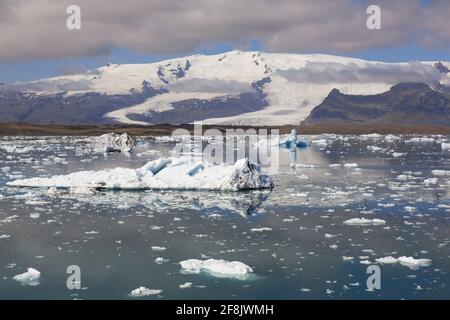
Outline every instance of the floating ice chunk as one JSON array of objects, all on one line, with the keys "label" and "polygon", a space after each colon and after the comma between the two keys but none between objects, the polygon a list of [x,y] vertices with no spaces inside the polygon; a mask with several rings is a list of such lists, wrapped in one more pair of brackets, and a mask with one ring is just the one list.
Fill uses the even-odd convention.
[{"label": "floating ice chunk", "polygon": [[8,186],[29,187],[56,187],[63,188],[80,187],[97,189],[117,189],[134,190],[157,189],[196,190],[221,190],[234,191],[256,189],[273,188],[272,178],[263,171],[260,166],[247,159],[238,160],[234,165],[224,164],[216,165],[208,163],[202,163],[203,168],[194,175],[188,175],[195,163],[189,158],[171,158],[154,160],[138,169],[119,168],[97,171],[83,171],[47,178],[34,178],[11,181],[7,183]]},{"label": "floating ice chunk", "polygon": [[410,268],[411,269],[417,269],[421,267],[426,267],[432,264],[430,259],[416,259],[412,257],[411,257],[402,256],[398,258],[399,263]]},{"label": "floating ice chunk", "polygon": [[17,215],[11,215],[13,216],[9,216],[2,220],[0,220],[0,223],[9,223],[14,221],[20,217]]},{"label": "floating ice chunk", "polygon": [[373,133],[371,134],[367,134],[361,135],[361,138],[366,139],[377,139],[381,138],[381,135],[377,133]]},{"label": "floating ice chunk", "polygon": [[39,280],[41,273],[37,270],[33,268],[28,268],[26,273],[19,274],[13,277],[13,280],[20,282],[25,285],[27,285],[34,286],[39,285]]},{"label": "floating ice chunk", "polygon": [[272,228],[264,227],[260,228],[253,228],[249,230],[252,232],[259,232],[272,231]]},{"label": "floating ice chunk", "polygon": [[157,264],[161,265],[162,264],[169,261],[169,259],[164,259],[163,257],[160,257],[156,258],[154,262]]},{"label": "floating ice chunk", "polygon": [[405,141],[407,142],[416,143],[431,143],[435,141],[435,139],[434,138],[426,137],[416,137],[418,138],[413,138],[409,140]]},{"label": "floating ice chunk", "polygon": [[346,168],[357,168],[358,166],[358,164],[356,163],[345,163],[344,166]]},{"label": "floating ice chunk", "polygon": [[402,157],[406,155],[406,153],[401,153],[395,152],[391,155],[395,158],[397,158]]},{"label": "floating ice chunk", "polygon": [[354,257],[348,256],[344,256],[342,257],[343,261],[353,261],[354,259]]},{"label": "floating ice chunk", "polygon": [[450,149],[450,143],[442,143],[441,146],[442,151],[449,151]]},{"label": "floating ice chunk", "polygon": [[319,140],[314,140],[311,142],[319,147],[326,147],[328,145],[328,141],[325,139],[317,139]]},{"label": "floating ice chunk", "polygon": [[432,174],[436,176],[441,176],[450,175],[450,171],[444,170],[432,170]]},{"label": "floating ice chunk", "polygon": [[367,149],[370,151],[375,152],[382,151],[383,149],[383,148],[376,146],[367,146]]},{"label": "floating ice chunk", "polygon": [[0,235],[0,239],[9,239],[10,237],[10,235],[2,234],[4,235]]},{"label": "floating ice chunk", "polygon": [[385,220],[379,219],[374,219],[358,218],[354,218],[344,221],[343,223],[347,225],[383,225],[387,222]]},{"label": "floating ice chunk", "polygon": [[131,152],[136,143],[134,139],[126,133],[121,134],[113,133],[108,133],[95,138],[95,142],[99,147],[103,147],[106,152],[115,152],[113,151],[122,152]]},{"label": "floating ice chunk", "polygon": [[410,213],[414,213],[417,209],[416,207],[409,206],[405,206],[404,208],[406,212]]},{"label": "floating ice chunk", "polygon": [[136,298],[137,297],[141,297],[153,295],[158,295],[163,291],[161,290],[149,289],[145,287],[142,286],[138,288],[133,290],[129,293],[129,296],[132,297]]},{"label": "floating ice chunk", "polygon": [[431,185],[433,185],[438,184],[439,180],[438,178],[429,178],[424,180],[424,184],[428,186]]},{"label": "floating ice chunk", "polygon": [[166,251],[167,249],[166,247],[158,246],[153,246],[151,247],[152,251],[161,251],[159,252],[163,251]]},{"label": "floating ice chunk", "polygon": [[391,134],[385,136],[385,141],[391,143],[389,142],[393,142],[402,138],[399,137]]},{"label": "floating ice chunk", "polygon": [[180,261],[181,268],[183,273],[189,273],[198,274],[202,272],[205,272],[215,277],[224,278],[231,278],[246,279],[249,275],[253,273],[253,269],[247,265],[239,261],[235,261],[229,262],[230,261],[212,259],[204,260],[192,259]]},{"label": "floating ice chunk", "polygon": [[186,282],[186,283],[179,285],[179,287],[180,289],[184,289],[192,287],[192,282]]},{"label": "floating ice chunk", "polygon": [[376,259],[375,261],[381,264],[394,264],[398,262],[398,259],[394,257],[390,256],[386,256],[388,257],[384,257]]},{"label": "floating ice chunk", "polygon": [[310,145],[305,141],[298,141],[297,138],[297,133],[296,129],[292,129],[290,135],[284,138],[279,141],[279,146],[285,148],[289,149],[302,148],[306,148]]},{"label": "floating ice chunk", "polygon": [[377,262],[381,264],[394,264],[399,263],[413,270],[415,270],[421,267],[426,267],[432,264],[430,259],[416,259],[412,257],[400,256],[402,257],[397,258],[390,256],[386,256],[388,257],[384,257],[376,259],[376,263]]}]

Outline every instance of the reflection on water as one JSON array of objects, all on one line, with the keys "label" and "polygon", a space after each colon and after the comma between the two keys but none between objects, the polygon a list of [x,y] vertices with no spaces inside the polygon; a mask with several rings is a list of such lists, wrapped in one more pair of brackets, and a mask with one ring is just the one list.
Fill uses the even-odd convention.
[{"label": "reflection on water", "polygon": [[[160,191],[132,192],[99,192],[92,194],[73,194],[63,191],[51,192],[47,190],[7,188],[5,182],[15,179],[68,173],[79,170],[97,170],[119,166],[134,168],[170,152],[176,142],[169,139],[142,138],[132,155],[115,154],[106,156],[91,149],[88,138],[44,137],[3,138],[0,143],[0,299],[28,298],[81,299],[104,298],[126,299],[131,290],[141,286],[164,291],[158,296],[148,296],[152,299],[175,298],[259,298],[264,299],[343,298],[384,299],[449,298],[450,246],[450,153],[442,152],[440,145],[450,137],[434,137],[434,143],[412,143],[409,137],[361,137],[325,135],[305,138],[311,143],[311,148],[280,150],[280,167],[273,175],[276,187],[272,190],[237,193],[229,192]],[[251,266],[257,276],[256,280],[250,281],[212,277],[204,274],[182,274],[179,262],[190,258],[236,260]],[[431,266],[413,269],[397,263],[381,265],[382,279],[381,290],[366,291],[366,266],[377,263],[377,259],[389,256],[431,260]],[[11,279],[16,275],[25,272],[27,267],[34,267],[42,273],[38,286],[23,286]],[[82,273],[82,290],[68,290],[65,285],[67,277],[66,268],[71,264],[80,266]],[[384,225],[349,226],[342,222],[352,218],[383,219]],[[179,288],[185,282],[193,282],[192,288]]]}]

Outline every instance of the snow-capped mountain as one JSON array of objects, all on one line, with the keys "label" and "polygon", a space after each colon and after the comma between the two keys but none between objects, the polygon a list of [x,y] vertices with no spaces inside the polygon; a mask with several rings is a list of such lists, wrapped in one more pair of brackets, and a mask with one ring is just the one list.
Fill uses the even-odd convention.
[{"label": "snow-capped mountain", "polygon": [[444,88],[450,83],[449,62],[430,62],[387,63],[317,54],[283,54],[254,52],[232,51],[223,54],[213,55],[196,55],[146,64],[110,64],[81,74],[55,77],[31,82],[0,85],[0,121],[39,123],[84,124],[116,123],[131,124],[189,123],[200,120],[207,124],[258,125],[273,125],[298,124],[308,116],[313,108],[322,103],[334,88],[345,94],[360,95],[373,95],[388,91],[394,85],[401,82],[422,82],[439,85]]}]

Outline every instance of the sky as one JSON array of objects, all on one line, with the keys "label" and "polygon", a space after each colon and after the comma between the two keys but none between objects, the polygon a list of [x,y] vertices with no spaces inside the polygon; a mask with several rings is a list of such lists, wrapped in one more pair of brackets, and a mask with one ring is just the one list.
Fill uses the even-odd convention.
[{"label": "sky", "polygon": [[[125,2],[121,0],[0,0],[0,82],[28,81],[58,75],[80,72],[109,63],[144,63],[199,53],[204,54],[220,53],[234,49],[297,53],[324,53],[382,61],[450,60],[450,1],[445,0],[266,0],[129,0]],[[371,30],[367,28],[367,7],[374,4],[381,8],[381,30]],[[65,10],[75,3],[81,10],[81,30],[70,30],[65,26],[69,15]]]}]

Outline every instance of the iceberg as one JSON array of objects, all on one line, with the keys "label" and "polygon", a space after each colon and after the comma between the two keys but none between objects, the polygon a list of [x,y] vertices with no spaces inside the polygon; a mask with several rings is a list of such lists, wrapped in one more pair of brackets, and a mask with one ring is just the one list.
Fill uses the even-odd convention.
[{"label": "iceberg", "polygon": [[369,225],[383,225],[386,223],[385,220],[379,219],[374,219],[358,218],[355,218],[344,221],[343,223],[347,225],[360,225],[364,226]]},{"label": "iceberg", "polygon": [[417,270],[421,267],[426,267],[431,265],[431,260],[429,259],[416,259],[412,257],[400,256],[402,257],[397,258],[390,256],[386,257],[384,257],[376,259],[376,263],[377,262],[381,264],[393,264],[400,263],[400,264],[409,268],[413,270]]},{"label": "iceberg", "polygon": [[259,165],[252,162],[247,158],[239,160],[234,164],[224,164],[216,165],[209,163],[195,162],[188,157],[153,160],[138,169],[118,168],[96,171],[84,171],[76,172],[66,175],[62,175],[45,178],[38,178],[21,179],[7,182],[8,186],[20,187],[73,188],[89,188],[95,190],[147,190],[151,189],[158,190],[214,190],[235,191],[273,188],[272,178],[266,174]]},{"label": "iceberg", "polygon": [[415,137],[417,138],[412,138],[406,141],[406,142],[415,143],[432,143],[436,140],[434,138],[428,137]]},{"label": "iceberg", "polygon": [[37,270],[33,268],[28,268],[26,273],[19,274],[13,277],[13,280],[20,282],[24,285],[28,285],[33,286],[39,285],[39,280],[41,273]]},{"label": "iceberg", "polygon": [[95,139],[95,144],[103,148],[105,152],[109,153],[114,152],[131,152],[136,143],[132,137],[126,133],[121,134],[115,133],[108,133],[100,136]]},{"label": "iceberg", "polygon": [[287,137],[281,140],[279,144],[280,146],[288,149],[294,149],[298,147],[299,148],[303,149],[308,147],[309,146],[307,142],[305,141],[297,141],[297,133],[296,129],[292,129],[290,135]]},{"label": "iceberg", "polygon": [[133,290],[129,293],[129,296],[134,298],[147,296],[154,295],[158,295],[163,291],[161,290],[149,289],[145,287],[142,286]]},{"label": "iceberg", "polygon": [[209,274],[215,277],[224,278],[235,278],[243,280],[248,278],[253,272],[253,269],[247,265],[243,263],[238,261],[234,261],[230,262],[225,260],[210,259],[206,260],[190,259],[179,262],[181,263],[182,273],[194,274],[198,274],[204,272]]},{"label": "iceberg", "polygon": [[441,146],[442,151],[450,151],[450,143],[442,143]]}]

